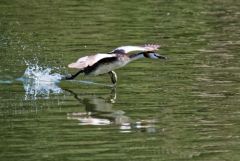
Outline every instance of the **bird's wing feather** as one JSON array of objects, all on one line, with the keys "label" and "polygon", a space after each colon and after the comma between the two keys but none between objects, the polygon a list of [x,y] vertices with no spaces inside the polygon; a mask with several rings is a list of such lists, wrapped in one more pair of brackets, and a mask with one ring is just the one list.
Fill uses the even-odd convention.
[{"label": "bird's wing feather", "polygon": [[160,47],[160,45],[150,44],[145,44],[143,47],[148,51],[157,51]]},{"label": "bird's wing feather", "polygon": [[104,58],[110,57],[114,57],[116,55],[114,54],[97,54],[95,55],[87,56],[79,58],[77,61],[68,65],[69,68],[83,69],[89,66],[91,66],[100,60]]},{"label": "bird's wing feather", "polygon": [[143,46],[122,46],[117,48],[112,51],[112,53],[122,52],[123,53],[127,53],[135,51],[144,51],[142,52],[147,51],[154,51],[159,50],[157,49],[161,46],[159,45],[147,44]]}]

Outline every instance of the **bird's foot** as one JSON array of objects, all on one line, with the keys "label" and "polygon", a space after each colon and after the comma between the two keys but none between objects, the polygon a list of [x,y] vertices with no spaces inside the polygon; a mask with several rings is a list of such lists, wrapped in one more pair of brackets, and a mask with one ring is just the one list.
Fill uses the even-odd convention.
[{"label": "bird's foot", "polygon": [[62,76],[61,80],[72,80],[73,78],[72,74],[69,74]]}]

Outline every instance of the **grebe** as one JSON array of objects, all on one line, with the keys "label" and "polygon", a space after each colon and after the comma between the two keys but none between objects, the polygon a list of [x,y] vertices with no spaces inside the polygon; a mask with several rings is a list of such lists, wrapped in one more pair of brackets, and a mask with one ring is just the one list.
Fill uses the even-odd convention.
[{"label": "grebe", "polygon": [[[106,54],[103,53],[99,53],[95,55],[87,56],[79,58],[76,62],[69,64],[68,67],[71,68],[79,69],[79,71],[75,74],[66,76],[62,79],[69,80],[76,78],[80,73],[84,73],[86,75],[99,75],[107,73],[109,73],[111,80],[114,85],[117,83],[117,75],[113,70],[120,68],[124,66],[130,62],[141,58],[161,59],[165,59],[167,58],[154,52],[157,51],[160,46],[156,45],[148,44],[149,45],[139,46],[121,46]],[[127,54],[134,51],[138,51],[138,53],[133,54],[129,55]]]}]

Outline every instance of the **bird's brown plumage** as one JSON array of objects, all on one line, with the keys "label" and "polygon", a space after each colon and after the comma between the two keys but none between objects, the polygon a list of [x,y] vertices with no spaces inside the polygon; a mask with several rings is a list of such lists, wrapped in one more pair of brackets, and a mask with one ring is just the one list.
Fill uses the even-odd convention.
[{"label": "bird's brown plumage", "polygon": [[117,57],[117,54],[120,53],[119,51],[124,54],[126,54],[135,51],[141,51],[145,52],[150,51],[156,51],[161,46],[159,45],[147,44],[143,46],[122,46],[115,49],[109,54],[101,54],[101,53],[93,55],[87,56],[82,57],[80,58],[75,62],[68,65],[69,68],[83,69],[89,66],[91,66],[96,63],[102,59],[112,57]]}]

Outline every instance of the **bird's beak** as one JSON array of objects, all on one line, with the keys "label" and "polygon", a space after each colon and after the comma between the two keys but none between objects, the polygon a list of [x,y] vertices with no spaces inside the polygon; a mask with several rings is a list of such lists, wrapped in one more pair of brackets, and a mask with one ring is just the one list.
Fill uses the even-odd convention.
[{"label": "bird's beak", "polygon": [[166,61],[167,57],[160,55],[156,56],[160,59],[165,59]]}]

